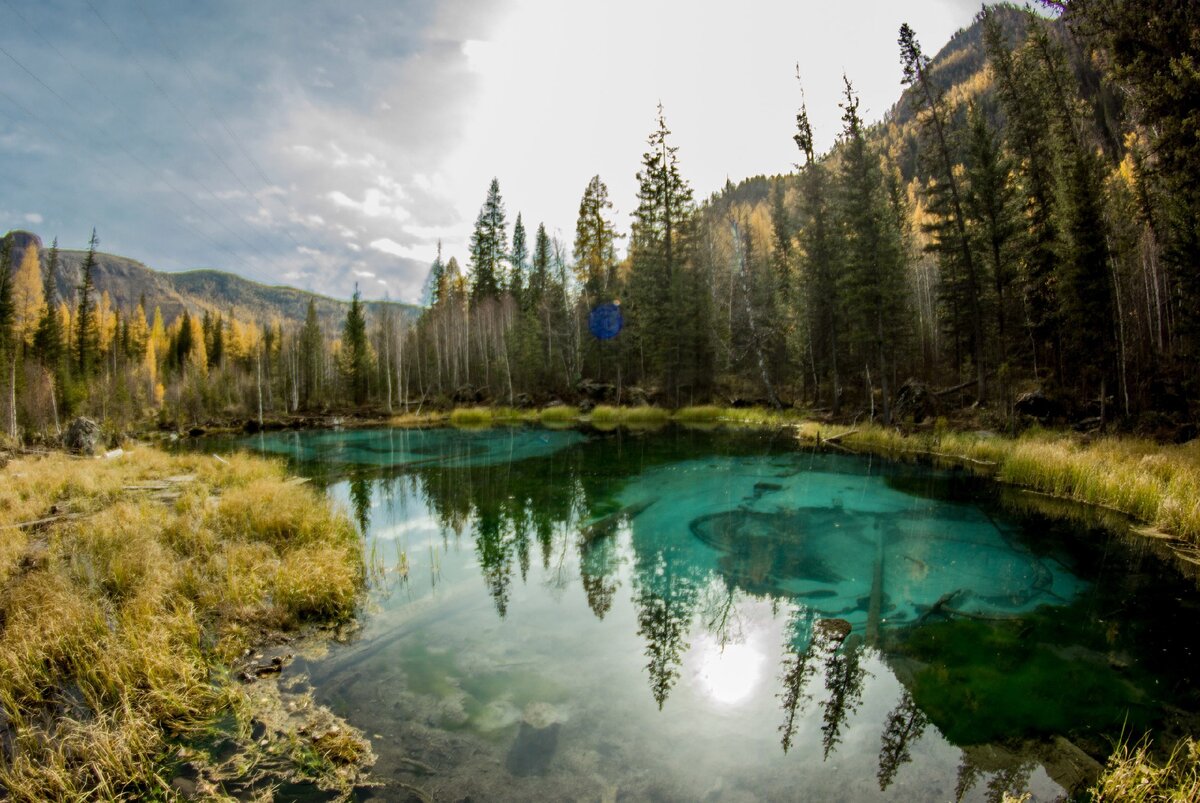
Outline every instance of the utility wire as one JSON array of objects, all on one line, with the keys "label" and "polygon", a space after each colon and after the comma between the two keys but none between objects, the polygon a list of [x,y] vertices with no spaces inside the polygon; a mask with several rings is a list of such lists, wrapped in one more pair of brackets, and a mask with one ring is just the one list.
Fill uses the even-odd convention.
[{"label": "utility wire", "polygon": [[[189,196],[165,177],[157,175],[155,170],[134,153],[125,148],[120,142],[114,140],[114,144],[136,163],[149,173],[152,178],[160,180],[170,189],[203,214],[209,214]],[[0,51],[50,94],[61,102],[74,114],[82,119],[83,115],[77,108],[49,86],[4,48],[0,45]],[[5,97],[26,115],[30,119],[41,124],[47,129],[57,131],[56,127],[4,92]],[[236,261],[239,257],[226,246],[197,230],[193,230],[196,234],[209,241],[213,246],[227,253]],[[112,176],[115,185],[119,180],[114,172]]]},{"label": "utility wire", "polygon": [[[167,178],[165,172],[154,169],[128,148],[117,138],[109,135],[109,140],[130,158],[182,197],[187,203],[222,227],[231,236],[239,240],[270,267],[278,271],[278,266],[265,256],[261,250],[200,205],[191,197]],[[50,86],[22,62],[1,45],[0,51],[28,76],[86,124],[88,120],[81,110]],[[240,219],[236,212],[221,200],[207,185],[197,179],[197,183],[201,185],[217,202],[221,203]],[[227,248],[221,247],[237,261],[238,256]]]},{"label": "utility wire", "polygon": [[250,198],[255,200],[263,211],[267,211],[255,194],[232,167],[199,126],[194,124],[184,109],[179,105],[165,88],[154,76],[142,60],[133,49],[129,47],[116,31],[99,12],[92,0],[84,0],[95,16],[136,64],[151,83],[184,122],[196,135]]}]

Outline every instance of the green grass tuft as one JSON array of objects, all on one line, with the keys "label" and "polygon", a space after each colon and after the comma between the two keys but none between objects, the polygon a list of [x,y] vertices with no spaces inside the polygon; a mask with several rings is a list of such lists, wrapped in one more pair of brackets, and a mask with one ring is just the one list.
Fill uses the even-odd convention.
[{"label": "green grass tuft", "polygon": [[451,412],[449,419],[451,425],[457,427],[486,427],[491,425],[494,420],[493,412],[490,408],[482,407],[474,407],[470,408],[458,408]]}]

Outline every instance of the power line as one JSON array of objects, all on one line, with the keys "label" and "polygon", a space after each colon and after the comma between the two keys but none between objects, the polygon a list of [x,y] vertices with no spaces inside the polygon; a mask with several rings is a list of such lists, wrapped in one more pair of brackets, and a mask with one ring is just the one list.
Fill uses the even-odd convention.
[{"label": "power line", "polygon": [[[118,138],[109,135],[109,141],[153,176],[164,183],[203,215],[207,216],[219,225],[231,236],[239,240],[272,268],[279,269],[263,252],[208,211],[168,179],[164,173],[153,168],[125,146]],[[15,65],[83,122],[87,121],[83,112],[50,86],[22,62],[6,49],[0,46],[0,52],[12,61]],[[230,208],[205,184],[198,179],[193,179],[220,203],[240,219],[236,212]],[[237,256],[227,248],[221,247],[237,261]]]},{"label": "power line", "polygon": [[[114,142],[120,149],[154,178],[159,178],[163,183],[186,201],[204,213],[204,209],[185,193],[169,181],[156,175],[154,170],[135,154],[131,152],[118,142]],[[56,92],[4,48],[0,45],[0,51],[49,93],[56,98],[78,117],[84,116],[72,104]],[[57,131],[51,124],[6,93],[2,95],[7,99],[30,119],[41,124],[47,129]],[[236,261],[237,255],[227,247],[197,230],[193,229],[193,233],[209,241],[214,247],[227,253]],[[110,171],[115,184],[120,181],[114,171]],[[180,223],[173,218],[173,222]]]},{"label": "power line", "polygon": [[[253,192],[204,133],[199,126],[194,125],[182,107],[178,105],[162,84],[154,77],[149,69],[132,48],[129,47],[102,15],[91,0],[83,0],[102,24],[136,64],[151,83],[178,115],[183,120],[246,193],[248,197],[254,200],[263,212],[267,211]],[[290,240],[292,235],[288,234]]]}]

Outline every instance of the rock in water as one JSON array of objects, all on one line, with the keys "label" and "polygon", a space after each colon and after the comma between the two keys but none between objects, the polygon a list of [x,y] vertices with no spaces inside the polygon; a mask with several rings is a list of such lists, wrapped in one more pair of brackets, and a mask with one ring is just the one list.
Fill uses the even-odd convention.
[{"label": "rock in water", "polygon": [[560,724],[555,722],[544,728],[538,728],[527,722],[522,722],[516,739],[507,756],[506,767],[513,775],[520,776],[543,775],[556,753]]},{"label": "rock in water", "polygon": [[99,424],[93,420],[85,417],[80,417],[71,422],[63,436],[63,442],[65,447],[72,452],[87,455],[94,455],[100,439],[101,429]]}]

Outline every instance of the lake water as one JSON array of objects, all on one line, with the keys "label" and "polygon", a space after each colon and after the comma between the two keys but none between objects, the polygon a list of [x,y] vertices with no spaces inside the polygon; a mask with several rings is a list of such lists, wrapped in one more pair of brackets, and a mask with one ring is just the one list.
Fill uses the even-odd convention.
[{"label": "lake water", "polygon": [[[1052,800],[1086,779],[1123,729],[1182,735],[1195,725],[1196,588],[1136,542],[1064,505],[1052,513],[1030,495],[1001,490],[962,473],[800,448],[788,434],[669,430],[642,433],[513,428],[476,431],[399,429],[266,433],[234,445],[289,457],[360,521],[375,580],[361,638],[288,670],[308,673],[320,699],[369,735],[379,756],[375,776],[414,786],[438,800],[999,800],[1005,791],[1030,791],[1035,800]],[[376,789],[378,799],[405,799],[404,789]]]}]

